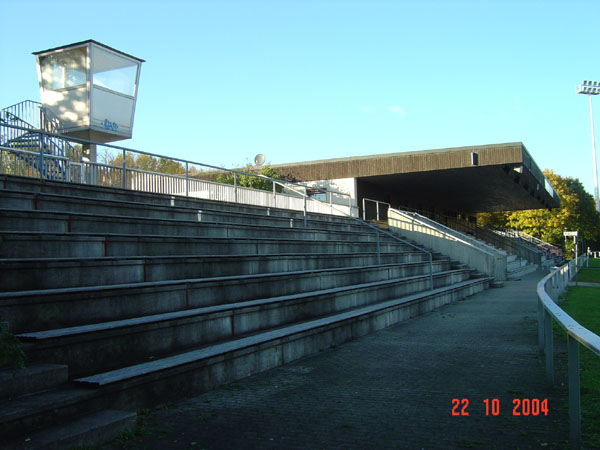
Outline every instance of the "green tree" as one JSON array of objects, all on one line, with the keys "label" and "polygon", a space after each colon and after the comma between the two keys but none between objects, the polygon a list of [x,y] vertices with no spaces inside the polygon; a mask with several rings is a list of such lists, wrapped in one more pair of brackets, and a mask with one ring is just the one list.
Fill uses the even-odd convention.
[{"label": "green tree", "polygon": [[[143,154],[139,154],[136,156],[131,152],[126,152],[126,167],[136,169],[165,174],[180,175],[185,175],[185,166],[178,162],[164,157],[157,158]],[[108,160],[107,164],[119,167],[122,167],[123,157],[121,153],[112,158],[104,158]]]},{"label": "green tree", "polygon": [[[257,175],[261,175],[275,179],[283,179],[279,173],[269,166],[265,166],[258,170],[249,163],[242,171],[247,174],[237,174],[236,179],[237,185],[250,188],[269,191],[273,191],[273,182],[269,180],[256,176]],[[234,184],[234,177],[233,173],[222,173],[215,176],[213,180],[219,183],[230,184]],[[276,184],[275,188],[277,192],[281,192],[283,188],[280,184]]]}]

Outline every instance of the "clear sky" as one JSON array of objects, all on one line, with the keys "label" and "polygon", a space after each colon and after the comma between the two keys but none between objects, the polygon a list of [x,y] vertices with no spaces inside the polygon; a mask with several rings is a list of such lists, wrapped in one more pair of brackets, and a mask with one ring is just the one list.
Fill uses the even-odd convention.
[{"label": "clear sky", "polygon": [[[142,67],[133,138],[120,144],[135,149],[228,167],[240,167],[262,152],[271,164],[338,157],[522,141],[542,169],[549,168],[562,175],[581,179],[588,192],[594,193],[588,97],[574,93],[581,80],[600,80],[600,61],[597,50],[600,22],[597,1],[515,0],[395,0],[146,0],[140,1],[0,0],[2,31],[0,41],[0,108],[28,99],[40,100],[33,52],[88,39],[93,39],[148,61]],[[595,97],[596,118],[600,118],[600,97]]]}]

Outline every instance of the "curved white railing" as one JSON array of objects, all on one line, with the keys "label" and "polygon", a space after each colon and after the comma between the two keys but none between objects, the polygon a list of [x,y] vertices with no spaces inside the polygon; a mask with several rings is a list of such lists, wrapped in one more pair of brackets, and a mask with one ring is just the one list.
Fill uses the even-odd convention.
[{"label": "curved white railing", "polygon": [[567,333],[568,359],[568,378],[570,433],[571,442],[574,448],[578,448],[581,444],[581,423],[579,361],[579,343],[600,357],[600,337],[594,333],[582,326],[557,305],[556,301],[572,279],[576,276],[579,269],[587,261],[587,256],[579,259],[579,268],[574,260],[553,271],[539,282],[537,286],[538,302],[538,343],[540,348],[545,354],[546,377],[549,383],[554,384],[554,356],[553,333],[553,319]]}]

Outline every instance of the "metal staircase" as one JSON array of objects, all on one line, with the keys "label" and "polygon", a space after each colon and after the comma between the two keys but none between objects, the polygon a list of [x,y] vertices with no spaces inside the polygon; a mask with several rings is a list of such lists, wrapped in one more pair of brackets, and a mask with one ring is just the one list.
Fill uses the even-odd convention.
[{"label": "metal staircase", "polygon": [[73,146],[67,141],[54,135],[60,133],[62,128],[59,120],[38,102],[27,100],[0,110],[0,173],[33,177],[41,177],[45,179],[69,181],[71,177],[66,162],[70,160],[80,162],[82,150]]}]

